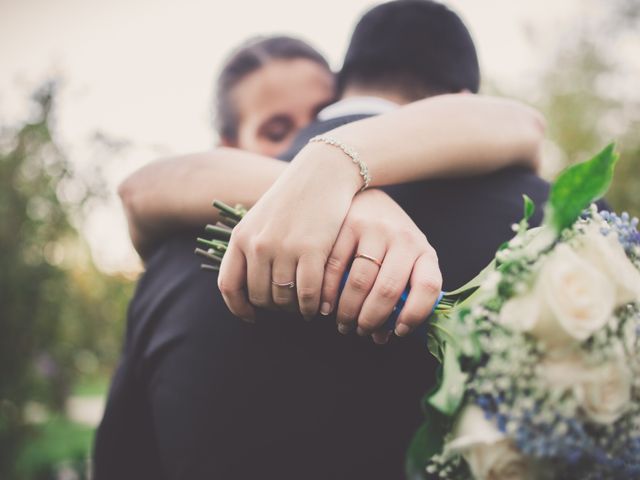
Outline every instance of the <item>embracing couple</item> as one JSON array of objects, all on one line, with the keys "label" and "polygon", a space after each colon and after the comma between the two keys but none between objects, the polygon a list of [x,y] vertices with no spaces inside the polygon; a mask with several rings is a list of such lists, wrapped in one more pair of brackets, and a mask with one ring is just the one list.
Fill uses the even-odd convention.
[{"label": "embracing couple", "polygon": [[[147,266],[130,306],[125,345],[95,444],[95,479],[348,479],[402,479],[405,451],[421,420],[420,399],[435,382],[437,363],[429,354],[420,328],[443,289],[450,290],[473,278],[492,258],[498,246],[512,236],[511,225],[522,217],[522,193],[543,204],[549,188],[535,174],[544,125],[538,113],[517,102],[477,95],[480,76],[475,47],[467,29],[455,12],[431,0],[396,0],[370,9],[356,25],[342,68],[334,77],[323,57],[307,44],[284,36],[254,40],[242,46],[229,59],[219,77],[216,122],[222,145],[209,152],[158,161],[140,170],[125,181],[120,190],[128,217],[132,239]],[[234,232],[219,274],[202,271],[193,250],[203,225],[218,220],[212,199],[251,208]],[[383,327],[407,284],[411,289],[392,332]],[[343,288],[339,285],[347,269],[349,274]]]}]

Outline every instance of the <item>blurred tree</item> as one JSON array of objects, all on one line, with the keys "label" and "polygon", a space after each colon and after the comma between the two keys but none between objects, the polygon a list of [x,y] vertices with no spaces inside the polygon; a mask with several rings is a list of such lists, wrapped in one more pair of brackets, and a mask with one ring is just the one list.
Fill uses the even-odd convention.
[{"label": "blurred tree", "polygon": [[[559,148],[561,155],[560,163],[569,164],[587,159],[614,139],[621,153],[621,160],[618,166],[612,187],[607,197],[615,211],[626,211],[640,217],[640,116],[640,90],[627,68],[635,59],[626,57],[618,52],[635,51],[640,47],[640,3],[635,0],[615,0],[599,6],[606,11],[591,24],[577,22],[573,29],[569,29],[563,42],[540,79],[537,92],[528,92],[529,101],[533,97],[537,107],[545,114],[548,124],[548,136]],[[631,45],[629,50],[622,47]]]},{"label": "blurred tree", "polygon": [[[131,283],[121,278],[106,276],[96,269],[74,223],[79,221],[83,205],[94,197],[100,182],[87,182],[75,177],[70,164],[52,137],[52,124],[55,95],[55,83],[49,82],[34,95],[34,119],[17,129],[0,130],[0,281],[0,479],[21,478],[12,468],[19,451],[33,433],[29,423],[34,420],[34,412],[61,412],[74,381],[81,374],[94,374],[99,370],[110,372],[118,353],[126,305],[131,292]],[[70,204],[60,200],[60,190],[71,185],[82,193],[80,201]]]}]

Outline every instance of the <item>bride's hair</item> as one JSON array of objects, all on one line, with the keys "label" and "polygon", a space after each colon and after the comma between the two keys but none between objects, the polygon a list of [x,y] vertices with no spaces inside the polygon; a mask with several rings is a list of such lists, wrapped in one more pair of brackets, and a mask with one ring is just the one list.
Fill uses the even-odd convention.
[{"label": "bride's hair", "polygon": [[235,86],[247,76],[274,60],[286,60],[305,59],[315,62],[330,71],[330,68],[325,58],[309,44],[299,39],[287,36],[274,36],[270,37],[254,37],[237,47],[226,60],[217,78],[213,116],[214,127],[220,137],[230,140],[237,140],[239,117],[232,96],[232,92]]}]

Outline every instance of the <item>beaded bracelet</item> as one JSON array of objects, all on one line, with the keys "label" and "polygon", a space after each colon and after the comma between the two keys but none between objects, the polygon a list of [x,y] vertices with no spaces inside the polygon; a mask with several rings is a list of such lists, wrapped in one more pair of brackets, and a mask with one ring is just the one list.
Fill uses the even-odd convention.
[{"label": "beaded bracelet", "polygon": [[352,160],[352,162],[358,166],[360,170],[360,174],[363,179],[363,185],[358,192],[364,191],[369,186],[371,179],[366,163],[360,159],[359,153],[338,140],[332,137],[325,135],[317,135],[309,140],[309,143],[314,142],[319,142],[339,148],[346,155]]}]

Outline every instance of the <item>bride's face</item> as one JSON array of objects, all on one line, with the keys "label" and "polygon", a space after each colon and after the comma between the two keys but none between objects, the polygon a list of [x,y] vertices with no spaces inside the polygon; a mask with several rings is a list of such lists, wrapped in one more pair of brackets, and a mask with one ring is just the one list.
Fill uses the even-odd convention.
[{"label": "bride's face", "polygon": [[287,150],[299,130],[307,125],[313,120],[320,109],[332,102],[334,98],[334,76],[324,67],[312,61],[303,59],[274,60],[246,77],[232,91],[239,116],[237,141],[235,146],[244,150],[268,156],[275,157]]}]

